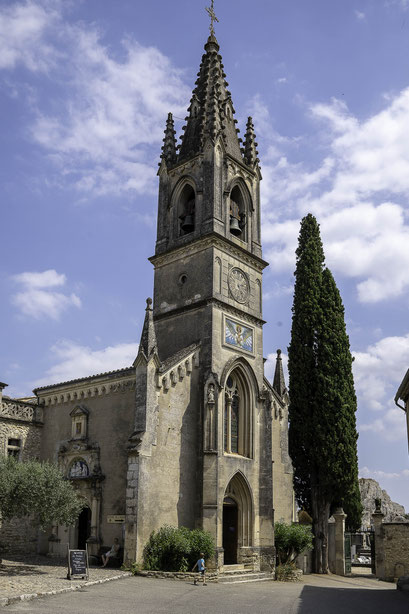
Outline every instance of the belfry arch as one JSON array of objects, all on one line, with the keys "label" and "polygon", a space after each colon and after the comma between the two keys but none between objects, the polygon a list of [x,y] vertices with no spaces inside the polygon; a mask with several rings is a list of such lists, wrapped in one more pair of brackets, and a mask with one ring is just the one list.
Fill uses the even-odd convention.
[{"label": "belfry arch", "polygon": [[253,504],[251,491],[247,481],[239,470],[229,482],[225,491],[223,501],[223,536],[224,564],[234,564],[241,560],[241,549],[253,546]]},{"label": "belfry arch", "polygon": [[239,179],[234,182],[230,189],[229,204],[229,227],[230,233],[239,238],[243,241],[247,241],[249,234],[248,225],[250,221],[253,208],[251,198],[245,182]]},{"label": "belfry arch", "polygon": [[171,198],[172,206],[175,206],[176,218],[176,229],[175,237],[183,236],[194,231],[196,223],[196,193],[195,184],[192,178],[186,176],[181,179],[174,190]]}]

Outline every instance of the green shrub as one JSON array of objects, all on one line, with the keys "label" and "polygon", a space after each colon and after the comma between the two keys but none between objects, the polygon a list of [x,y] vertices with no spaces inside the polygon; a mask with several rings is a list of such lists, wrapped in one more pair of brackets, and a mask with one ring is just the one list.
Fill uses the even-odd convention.
[{"label": "green shrub", "polygon": [[184,533],[190,544],[191,550],[188,559],[188,568],[191,569],[200,557],[200,553],[203,553],[205,560],[212,558],[215,550],[212,536],[208,532],[198,529],[190,530],[184,527],[178,530]]},{"label": "green shrub", "polygon": [[311,526],[294,523],[290,525],[285,523],[275,523],[275,543],[279,565],[284,565],[292,562],[300,553],[313,548]]},{"label": "green shrub", "polygon": [[144,549],[143,557],[144,559],[144,568],[148,570],[173,571],[187,571],[191,569],[199,557],[201,551],[206,559],[212,557],[214,553],[214,546],[213,541],[209,533],[198,529],[194,530],[190,530],[184,527],[178,528],[165,525],[156,532],[152,533]]}]

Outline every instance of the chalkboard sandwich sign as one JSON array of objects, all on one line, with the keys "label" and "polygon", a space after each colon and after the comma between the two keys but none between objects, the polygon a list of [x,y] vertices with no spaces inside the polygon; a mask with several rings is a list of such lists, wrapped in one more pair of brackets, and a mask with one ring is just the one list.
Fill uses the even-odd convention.
[{"label": "chalkboard sandwich sign", "polygon": [[73,576],[80,576],[88,581],[89,575],[89,571],[88,554],[87,550],[70,549],[68,545],[68,572],[67,577],[70,581]]}]

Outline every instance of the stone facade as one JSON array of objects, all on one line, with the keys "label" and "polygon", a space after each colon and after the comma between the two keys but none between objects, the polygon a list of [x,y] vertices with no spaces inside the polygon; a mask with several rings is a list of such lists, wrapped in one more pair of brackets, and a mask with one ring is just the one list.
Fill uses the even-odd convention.
[{"label": "stone facade", "polygon": [[117,537],[124,542],[125,560],[140,562],[149,535],[165,524],[207,529],[218,547],[212,566],[221,570],[226,563],[250,563],[254,569],[272,570],[275,562],[274,517],[289,522],[294,519],[292,467],[288,452],[288,398],[279,351],[273,384],[264,377],[262,299],[262,273],[267,264],[261,256],[259,183],[261,176],[252,121],[248,120],[243,150],[237,137],[232,100],[227,88],[216,38],[209,36],[188,113],[186,129],[177,153],[172,116],[168,116],[159,174],[158,228],[155,254],[150,260],[154,267],[154,300],[148,299],[138,355],[130,368],[35,389],[35,395],[44,420],[40,457],[56,461],[87,502],[75,528],[53,527],[40,545],[44,552],[63,553],[68,542],[73,548],[87,545],[92,555]]}]

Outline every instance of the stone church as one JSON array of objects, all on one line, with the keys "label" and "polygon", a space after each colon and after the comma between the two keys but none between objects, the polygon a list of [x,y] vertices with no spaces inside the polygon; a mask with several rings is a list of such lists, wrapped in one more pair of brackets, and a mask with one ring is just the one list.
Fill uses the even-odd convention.
[{"label": "stone church", "polygon": [[[0,412],[0,443],[5,453],[22,458],[34,457],[56,461],[87,502],[75,527],[53,526],[47,534],[24,536],[24,547],[57,554],[66,552],[66,546],[87,547],[92,555],[118,537],[124,545],[125,561],[140,560],[150,533],[165,524],[205,529],[213,535],[217,548],[215,563],[220,570],[224,564],[251,562],[255,569],[269,569],[274,559],[274,520],[293,521],[294,513],[291,460],[288,455],[287,420],[288,398],[280,355],[278,351],[273,384],[264,376],[262,296],[262,273],[267,264],[262,258],[259,184],[261,176],[252,120],[248,118],[243,145],[239,139],[231,96],[228,90],[218,43],[212,31],[206,42],[181,141],[177,147],[172,114],[168,115],[159,171],[158,221],[155,254],[149,259],[154,268],[154,300],[148,299],[138,353],[132,367],[39,388],[30,399],[11,399],[3,395]],[[16,549],[22,522],[3,525],[0,536],[3,546],[12,541]]]}]

